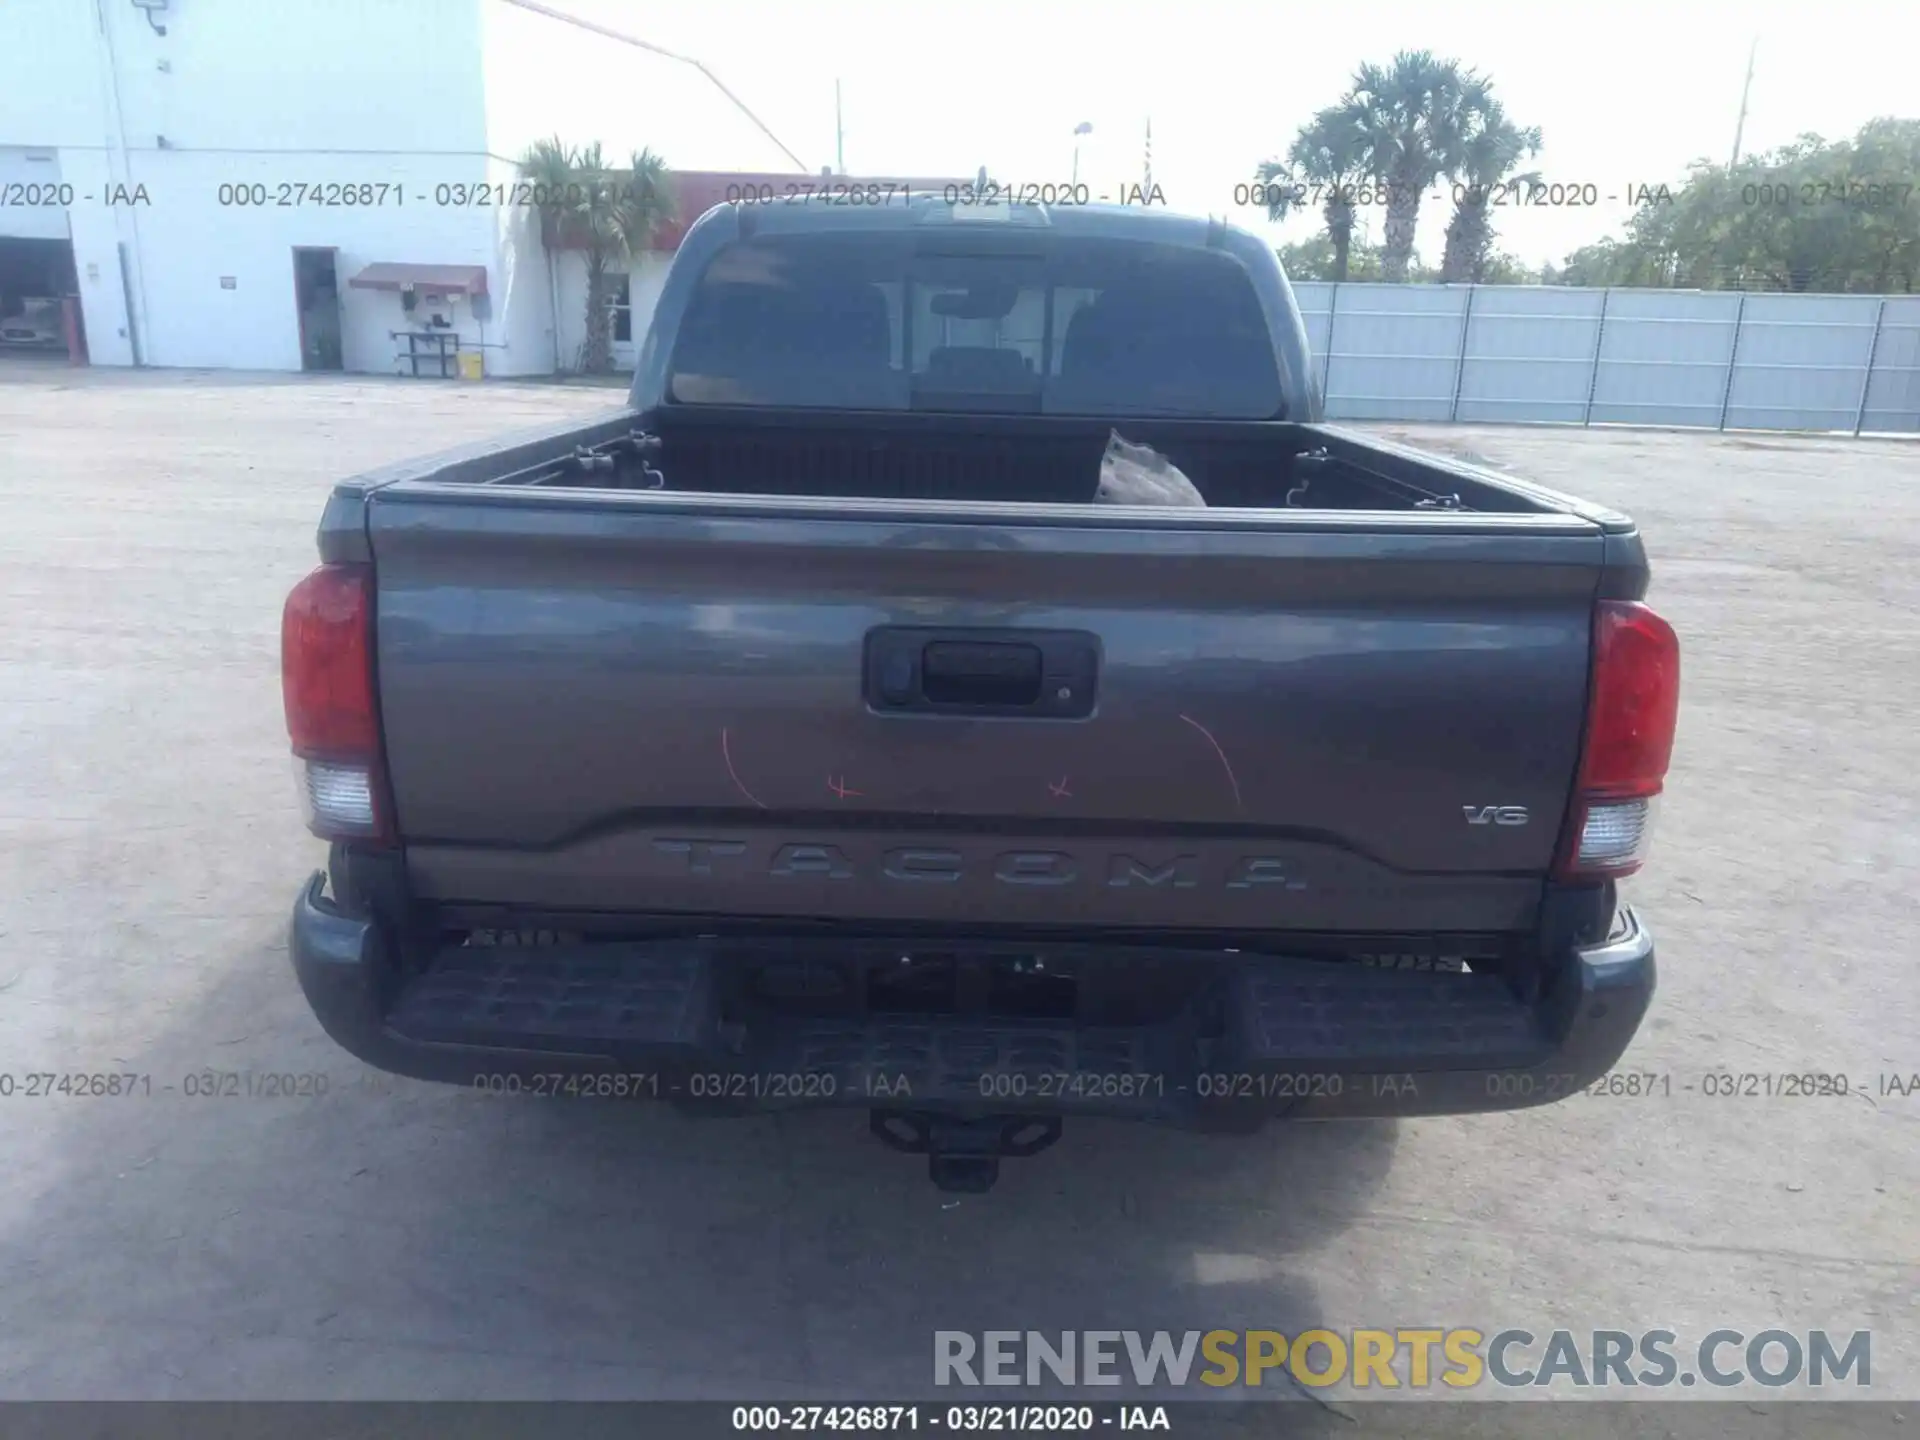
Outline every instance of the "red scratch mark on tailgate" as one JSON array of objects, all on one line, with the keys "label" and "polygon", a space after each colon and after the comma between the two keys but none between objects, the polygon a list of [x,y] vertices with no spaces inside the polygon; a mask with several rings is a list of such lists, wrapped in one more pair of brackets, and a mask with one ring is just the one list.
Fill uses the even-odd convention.
[{"label": "red scratch mark on tailgate", "polygon": [[1240,788],[1232,766],[1224,750],[1211,732],[1204,725],[1182,713],[1179,718],[1199,732],[1207,741],[1220,761],[1231,787],[1237,812],[1244,813],[1244,804]]},{"label": "red scratch mark on tailgate", "polygon": [[769,808],[752,793],[740,779],[730,753],[729,731],[724,727],[721,732],[721,740],[723,755],[728,773],[737,789],[747,800],[760,809],[765,810]]}]

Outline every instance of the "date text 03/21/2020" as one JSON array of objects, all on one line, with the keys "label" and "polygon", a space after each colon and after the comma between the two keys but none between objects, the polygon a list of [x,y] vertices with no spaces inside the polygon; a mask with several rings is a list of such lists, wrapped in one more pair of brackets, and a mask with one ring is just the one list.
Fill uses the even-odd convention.
[{"label": "date text 03/21/2020", "polygon": [[[1204,1072],[1178,1079],[1154,1072],[1026,1072],[986,1071],[973,1082],[983,1100],[1053,1100],[1144,1099],[1190,1094],[1207,1101],[1310,1099],[1361,1095],[1375,1100],[1420,1098],[1419,1080],[1411,1074],[1372,1072]],[[1489,1098],[1551,1101],[1560,1099],[1669,1100],[1689,1094],[1711,1099],[1825,1099],[1859,1095],[1884,1099],[1920,1096],[1920,1072],[1851,1076],[1841,1070],[1768,1074],[1709,1071],[1688,1079],[1665,1072],[1622,1070],[1581,1083],[1578,1075],[1521,1071],[1485,1071],[1482,1080]],[[658,1073],[475,1075],[471,1086],[483,1094],[566,1098],[762,1100],[766,1099],[903,1098],[914,1094],[910,1075],[865,1071],[848,1084],[832,1071],[781,1073],[734,1071],[664,1077]]]},{"label": "date text 03/21/2020", "polygon": [[[1667,184],[1636,182],[1603,186],[1596,181],[1570,182],[1519,179],[1489,183],[1455,182],[1449,188],[1420,188],[1419,197],[1433,201],[1491,207],[1580,208],[1620,202],[1635,206],[1675,203],[1672,188]],[[1240,207],[1316,209],[1333,199],[1358,208],[1387,207],[1410,190],[1388,181],[1361,181],[1335,185],[1275,180],[1242,182],[1233,188],[1232,203]]]},{"label": "date text 03/21/2020", "polygon": [[786,1404],[733,1406],[730,1418],[732,1430],[812,1434],[821,1431],[918,1431],[924,1429],[969,1433],[978,1431],[1050,1434],[1143,1430],[1170,1432],[1173,1427],[1165,1405],[1117,1404],[1101,1405],[1003,1404],[927,1407],[916,1405],[854,1405]]},{"label": "date text 03/21/2020", "polygon": [[[1205,1071],[1179,1078],[1153,1072],[983,1071],[971,1083],[983,1100],[1083,1101],[1160,1099],[1188,1094],[1212,1102],[1361,1098],[1420,1099],[1420,1083],[1413,1075],[1388,1073]],[[1920,1095],[1920,1071],[1857,1074],[1833,1069],[1773,1073],[1708,1070],[1691,1077],[1658,1071],[1617,1070],[1581,1084],[1576,1075],[1488,1070],[1481,1079],[1489,1098],[1550,1101],[1578,1096],[1597,1099],[1667,1101],[1693,1095],[1709,1100],[1908,1099]],[[699,1071],[668,1076],[650,1072],[476,1074],[470,1084],[476,1093],[573,1099],[816,1100],[912,1097],[911,1076],[877,1070],[842,1076],[834,1072]],[[328,1072],[195,1070],[170,1081],[142,1071],[0,1071],[0,1100],[164,1098],[282,1100],[375,1092],[392,1088],[392,1077],[370,1072],[337,1087]]]},{"label": "date text 03/21/2020", "polygon": [[984,183],[951,183],[935,189],[917,188],[902,182],[746,182],[727,186],[723,197],[730,203],[761,205],[876,205],[899,201],[937,199],[952,206],[1080,206],[1098,204],[1129,206],[1164,206],[1168,203],[1160,185],[1147,183],[1096,186],[1080,181],[999,182],[990,180]]},{"label": "date text 03/21/2020", "polygon": [[[903,1072],[866,1071],[845,1087],[840,1076],[831,1071],[780,1073],[738,1071],[699,1072],[669,1078],[656,1073],[578,1074],[485,1074],[473,1076],[472,1088],[483,1094],[567,1098],[751,1100],[826,1100],[851,1097],[885,1099],[909,1098],[914,1094],[912,1078]],[[1342,1095],[1351,1084],[1368,1087],[1375,1097],[1418,1094],[1411,1076],[1375,1075],[1352,1077],[1327,1073],[1199,1073],[1188,1084],[1157,1073],[1064,1071],[1044,1072],[987,1071],[976,1076],[973,1084],[982,1100],[1063,1101],[1160,1098],[1190,1092],[1211,1100],[1300,1098]]]}]

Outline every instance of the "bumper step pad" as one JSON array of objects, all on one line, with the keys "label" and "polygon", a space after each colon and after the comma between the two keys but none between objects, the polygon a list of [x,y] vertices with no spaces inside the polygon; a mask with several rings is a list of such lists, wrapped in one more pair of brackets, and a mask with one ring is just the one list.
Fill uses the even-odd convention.
[{"label": "bumper step pad", "polygon": [[1468,1066],[1492,1068],[1525,1067],[1543,1060],[1552,1045],[1534,1010],[1517,1000],[1504,981],[1492,975],[1390,971],[1368,967],[1282,959],[1251,962],[1235,976],[1229,1013],[1237,1019],[1241,1059],[1253,1065],[1270,1059],[1296,1065],[1407,1070]]},{"label": "bumper step pad", "polygon": [[444,950],[428,972],[408,986],[386,1018],[389,1028],[410,1039],[481,1047],[592,1049],[602,1045],[700,1045],[708,1039],[711,989],[704,954],[696,944],[683,942],[530,947],[466,946]]},{"label": "bumper step pad", "polygon": [[[1155,964],[1209,966],[1218,981],[1189,1012],[1160,1024],[1119,1028],[966,1016],[883,1015],[720,1024],[726,960],[712,943],[695,940],[447,948],[422,973],[397,962],[381,927],[328,898],[324,873],[312,875],[294,904],[288,946],[301,989],[328,1036],[366,1063],[391,1073],[463,1086],[522,1078],[647,1076],[648,1084],[583,1087],[581,1094],[691,1101],[696,1109],[758,1110],[817,1105],[863,1106],[888,1144],[926,1154],[936,1183],[966,1190],[989,1184],[1000,1155],[1031,1153],[1056,1139],[1061,1114],[1106,1113],[1204,1128],[1235,1128],[1266,1118],[1396,1117],[1516,1109],[1566,1098],[1611,1069],[1629,1045],[1657,986],[1654,940],[1627,909],[1604,941],[1557,955],[1538,1002],[1526,1005],[1492,975],[1400,970],[1302,959],[1153,951]],[[1089,963],[1124,953],[1101,947]]]},{"label": "bumper step pad", "polygon": [[1063,1023],[950,1016],[785,1019],[719,1027],[713,961],[696,940],[531,947],[453,947],[403,990],[384,1020],[390,1032],[409,1041],[634,1062],[669,1076],[667,1092],[684,1101],[750,1101],[754,1107],[895,1100],[1012,1111],[1026,1109],[1167,1118],[1194,1108],[1198,1075],[1281,1068],[1295,1073],[1528,1068],[1553,1050],[1539,1012],[1520,1003],[1497,977],[1443,972],[1410,972],[1309,960],[1248,956],[1225,972],[1225,1038],[1201,1041],[1189,1016],[1149,1026],[1094,1028]]}]

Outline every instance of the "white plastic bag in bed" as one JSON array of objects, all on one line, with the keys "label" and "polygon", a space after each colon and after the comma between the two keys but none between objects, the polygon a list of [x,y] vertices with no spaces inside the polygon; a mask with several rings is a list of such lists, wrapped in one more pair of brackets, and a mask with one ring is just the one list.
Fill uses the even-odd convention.
[{"label": "white plastic bag in bed", "polygon": [[1206,502],[1191,481],[1163,455],[1148,446],[1128,443],[1116,431],[1110,431],[1109,442],[1102,459],[1095,504],[1205,507]]}]

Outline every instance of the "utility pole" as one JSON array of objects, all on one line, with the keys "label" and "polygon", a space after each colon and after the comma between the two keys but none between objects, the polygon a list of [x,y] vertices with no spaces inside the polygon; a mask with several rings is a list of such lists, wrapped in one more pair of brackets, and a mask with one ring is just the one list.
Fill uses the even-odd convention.
[{"label": "utility pole", "polygon": [[1754,62],[1757,49],[1757,34],[1751,45],[1734,140],[1729,169],[1736,168],[1740,157],[1745,120],[1748,112],[1748,104],[1754,69]]},{"label": "utility pole", "polygon": [[836,125],[836,174],[846,174],[843,147],[844,136],[842,116],[841,91],[841,81],[836,78],[835,87]]}]

